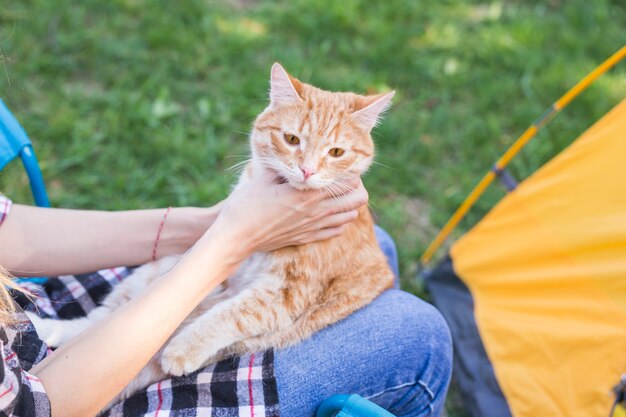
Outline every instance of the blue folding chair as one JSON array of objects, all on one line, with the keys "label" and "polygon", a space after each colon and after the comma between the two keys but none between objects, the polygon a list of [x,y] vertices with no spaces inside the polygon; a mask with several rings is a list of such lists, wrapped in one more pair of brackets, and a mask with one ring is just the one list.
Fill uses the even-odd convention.
[{"label": "blue folding chair", "polygon": [[[19,156],[29,178],[31,189],[36,205],[43,207],[50,207],[43,177],[30,140],[22,127],[0,98],[0,171],[4,168],[8,163]],[[396,417],[382,408],[358,395],[353,395],[334,395],[321,403],[315,417]],[[28,278],[20,280],[26,280],[38,282],[45,281],[47,278]]]},{"label": "blue folding chair", "polygon": [[394,415],[377,405],[358,395],[354,394],[352,395],[334,395],[323,401],[317,409],[316,417],[395,417]]},{"label": "blue folding chair", "polygon": [[32,192],[36,205],[44,207],[50,207],[50,205],[42,175],[30,140],[19,123],[11,113],[0,98],[0,171],[11,161],[19,156],[22,162],[28,176]]},{"label": "blue folding chair", "polygon": [[[49,199],[46,190],[41,171],[30,140],[22,127],[0,98],[0,171],[10,162],[19,156],[26,172],[28,176],[31,189],[36,205],[43,207],[50,207]],[[18,282],[27,281],[38,283],[43,283],[48,278],[42,277],[33,277],[31,278],[22,278],[17,280]]]}]

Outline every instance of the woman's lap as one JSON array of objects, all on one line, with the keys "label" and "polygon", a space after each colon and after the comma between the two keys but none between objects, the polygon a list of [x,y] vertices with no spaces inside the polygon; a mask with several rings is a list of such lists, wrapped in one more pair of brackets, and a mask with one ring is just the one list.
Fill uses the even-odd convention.
[{"label": "woman's lap", "polygon": [[[431,305],[408,293],[394,289],[387,291],[367,306],[340,322],[323,330],[304,342],[289,348],[276,351],[274,365],[281,413],[281,417],[299,417],[312,415],[321,401],[334,394],[359,394],[382,406],[398,416],[437,416],[442,409],[451,373],[452,350],[449,329],[439,312]],[[376,227],[376,234],[379,244],[386,255],[393,271],[398,277],[398,260],[394,241],[382,228]]]},{"label": "woman's lap", "polygon": [[[451,344],[448,328],[440,315],[432,306],[407,293],[394,289],[385,292],[373,302],[344,320],[318,333],[308,340],[290,348],[241,358],[218,364],[219,372],[211,367],[201,371],[193,378],[174,378],[168,382],[169,391],[161,393],[161,384],[135,396],[122,406],[125,412],[118,415],[145,415],[130,410],[152,410],[155,396],[160,410],[162,398],[171,398],[173,416],[184,410],[173,405],[181,398],[188,400],[187,390],[194,390],[198,409],[208,406],[203,402],[210,401],[213,408],[216,397],[232,403],[221,408],[239,415],[237,409],[253,400],[246,397],[254,391],[256,398],[265,397],[265,412],[275,416],[277,404],[282,417],[310,416],[322,400],[330,395],[356,393],[372,400],[399,416],[436,416],[441,410],[450,376],[451,362]],[[112,269],[51,282],[39,291],[50,299],[43,297],[38,300],[39,312],[56,317],[70,318],[82,315],[92,308],[118,279],[122,279],[128,272]],[[397,256],[393,239],[378,227],[376,233],[379,243],[397,277]],[[249,369],[262,369],[257,395],[250,378]],[[227,399],[230,385],[237,386],[232,401]],[[277,388],[279,401],[273,398]]]},{"label": "woman's lap", "polygon": [[388,290],[372,303],[344,320],[318,333],[311,338],[295,346],[275,352],[275,373],[282,417],[299,417],[312,415],[318,404],[325,398],[337,393],[346,394],[357,393],[377,403],[398,416],[437,416],[442,409],[451,371],[451,341],[447,326],[438,311],[427,303],[407,293],[397,290]]}]

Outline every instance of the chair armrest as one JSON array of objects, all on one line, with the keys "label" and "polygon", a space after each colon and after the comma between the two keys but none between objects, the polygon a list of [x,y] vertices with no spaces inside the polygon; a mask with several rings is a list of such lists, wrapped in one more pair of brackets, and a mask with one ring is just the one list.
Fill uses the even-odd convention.
[{"label": "chair armrest", "polygon": [[323,401],[318,408],[316,413],[316,417],[334,417],[337,413],[341,413],[341,416],[352,417],[396,417],[381,407],[358,395],[354,394],[352,395],[335,395]]}]

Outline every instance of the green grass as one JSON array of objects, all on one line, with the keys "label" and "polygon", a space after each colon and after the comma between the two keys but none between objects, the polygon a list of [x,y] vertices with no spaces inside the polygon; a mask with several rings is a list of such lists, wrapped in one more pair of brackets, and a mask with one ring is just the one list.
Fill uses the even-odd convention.
[{"label": "green grass", "polygon": [[[271,1],[241,0],[208,1],[86,0],[29,0],[8,2],[0,8],[0,94],[30,133],[39,155],[54,207],[125,209],[173,205],[209,205],[225,197],[234,178],[223,171],[247,154],[247,132],[254,117],[266,104],[270,64],[278,60],[300,79],[329,90],[379,91],[397,89],[394,106],[375,134],[379,160],[365,179],[379,223],[391,232],[399,245],[403,287],[422,294],[414,278],[417,260],[430,240],[493,162],[538,115],[577,81],[625,43],[626,9],[619,0],[496,1],[489,3],[456,0],[421,2],[410,0],[367,1],[363,0]],[[511,169],[520,178],[529,174],[565,146],[626,95],[625,62],[596,83],[558,117],[517,158]],[[31,202],[25,178],[15,164],[0,174],[0,189],[19,202]],[[462,224],[457,234],[473,225],[504,193],[493,186]]]},{"label": "green grass", "polygon": [[[625,42],[626,9],[615,1],[492,2],[337,1],[195,1],[177,2],[129,0],[80,2],[33,0],[10,4],[0,9],[0,49],[5,60],[0,79],[0,94],[23,123],[36,144],[54,206],[109,209],[122,209],[171,205],[207,205],[224,197],[233,178],[223,172],[247,153],[247,132],[254,116],[265,106],[269,66],[278,60],[301,79],[330,90],[378,91],[394,88],[398,91],[393,109],[376,132],[379,165],[375,165],[365,180],[378,221],[391,232],[399,244],[404,286],[418,292],[413,280],[416,261],[428,242],[500,153],[554,100]],[[522,178],[560,150],[626,94],[624,64],[594,85],[529,145],[511,169]],[[29,201],[24,177],[13,167],[0,177],[0,189],[18,201]],[[481,200],[459,231],[475,223],[502,194],[496,186]]]}]

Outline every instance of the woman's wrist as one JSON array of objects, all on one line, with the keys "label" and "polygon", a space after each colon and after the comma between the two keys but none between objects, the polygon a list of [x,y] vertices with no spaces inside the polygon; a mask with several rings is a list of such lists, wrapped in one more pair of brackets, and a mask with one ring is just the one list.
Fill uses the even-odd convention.
[{"label": "woman's wrist", "polygon": [[157,230],[155,227],[154,257],[159,258],[164,256],[180,254],[184,253],[200,239],[211,226],[219,214],[220,204],[207,208],[184,207],[178,208],[172,208],[168,213],[167,209],[163,209],[163,216]]},{"label": "woman's wrist", "polygon": [[238,263],[243,261],[255,252],[256,246],[253,234],[238,225],[233,223],[232,219],[227,216],[218,218],[207,232],[201,238],[197,243],[217,242],[223,252],[227,253],[232,262]]},{"label": "woman's wrist", "polygon": [[241,240],[232,230],[224,229],[218,224],[208,230],[194,245],[190,251],[185,255],[181,261],[182,264],[194,264],[193,270],[198,271],[210,271],[226,269],[230,271],[228,276],[252,253],[247,250],[246,246],[241,244]]}]

